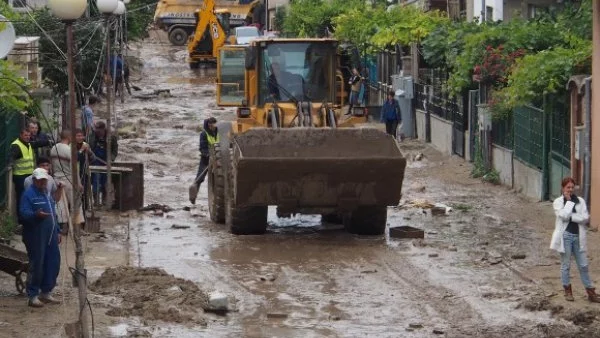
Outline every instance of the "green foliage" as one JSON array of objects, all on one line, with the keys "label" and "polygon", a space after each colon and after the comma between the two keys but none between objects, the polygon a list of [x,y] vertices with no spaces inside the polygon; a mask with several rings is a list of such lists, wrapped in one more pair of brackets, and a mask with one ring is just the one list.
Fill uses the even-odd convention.
[{"label": "green foliage", "polygon": [[382,26],[385,19],[385,12],[379,8],[371,8],[364,6],[351,9],[335,17],[333,21],[335,26],[335,35],[339,40],[350,42],[360,50],[364,52],[371,50],[373,46],[372,39],[374,35]]},{"label": "green foliage", "polygon": [[[5,60],[0,60],[0,101],[3,107],[10,111],[20,111],[25,109],[30,103],[30,99],[25,91],[28,85],[27,81],[22,77],[18,75],[18,70],[16,66],[10,62]],[[16,13],[4,2],[0,2],[0,13],[8,19],[11,20],[19,20],[20,16]],[[3,22],[0,22],[0,31],[6,29],[7,24]]]},{"label": "green foliage", "polygon": [[497,185],[498,185],[501,183],[500,178],[500,174],[496,169],[492,169],[485,173],[482,178],[484,180],[483,181]]},{"label": "green foliage", "polygon": [[321,37],[325,36],[328,30],[333,30],[333,19],[337,16],[353,8],[360,8],[364,7],[364,0],[296,0],[291,3],[283,24],[283,34],[298,37]]},{"label": "green foliage", "polygon": [[371,40],[374,45],[381,48],[397,44],[408,45],[412,43],[419,42],[428,36],[439,26],[447,24],[449,20],[445,14],[436,10],[425,12],[414,6],[397,6],[390,11],[386,11],[382,20],[379,20],[380,25]]},{"label": "green foliage", "polygon": [[[63,93],[68,90],[66,57],[60,51],[66,54],[66,30],[64,24],[51,13],[48,8],[33,11],[32,16],[50,37],[49,39],[32,20],[21,22],[15,25],[18,35],[40,36],[40,65],[43,69],[42,76],[47,84],[58,93]],[[73,26],[75,44],[74,51],[74,72],[79,83],[88,86],[93,82],[97,83],[99,76],[95,76],[100,59],[103,42],[103,22],[98,17],[80,18]]]},{"label": "green foliage", "polygon": [[148,37],[148,27],[153,21],[155,11],[157,3],[157,0],[136,0],[135,2],[131,2],[129,6],[135,10],[127,13],[127,35],[129,40],[136,40]]},{"label": "green foliage", "polygon": [[7,240],[12,238],[17,227],[17,223],[9,213],[8,211],[4,210],[5,211],[0,211],[0,238]]},{"label": "green foliage", "polygon": [[283,7],[277,7],[274,18],[273,23],[273,30],[281,32],[282,30],[283,32],[284,23],[286,19],[287,15],[287,10]]},{"label": "green foliage", "polygon": [[8,61],[0,60],[0,99],[1,105],[9,111],[22,111],[32,102],[25,91],[28,86],[26,79],[18,75],[16,66]]}]

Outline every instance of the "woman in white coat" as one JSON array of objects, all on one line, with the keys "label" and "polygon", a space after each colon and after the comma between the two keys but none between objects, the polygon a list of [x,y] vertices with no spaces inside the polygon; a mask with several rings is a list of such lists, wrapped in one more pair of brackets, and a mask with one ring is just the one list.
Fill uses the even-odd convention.
[{"label": "woman in white coat", "polygon": [[589,216],[584,199],[576,196],[573,193],[575,182],[573,178],[569,177],[563,179],[562,184],[563,195],[554,200],[553,206],[556,216],[555,229],[553,233],[550,248],[559,252],[561,257],[561,279],[565,293],[565,297],[567,301],[574,301],[570,280],[570,274],[571,256],[574,256],[580,273],[581,278],[587,293],[589,301],[600,303],[600,298],[596,293],[589,276],[588,267],[588,261],[586,255],[586,233]]}]

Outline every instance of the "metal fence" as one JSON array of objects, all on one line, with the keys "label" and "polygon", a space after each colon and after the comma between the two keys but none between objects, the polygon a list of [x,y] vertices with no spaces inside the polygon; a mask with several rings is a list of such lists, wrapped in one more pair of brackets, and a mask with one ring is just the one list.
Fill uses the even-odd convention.
[{"label": "metal fence", "polygon": [[515,108],[513,117],[514,119],[514,156],[537,169],[544,170],[544,152],[546,151],[544,145],[544,138],[545,118],[543,110],[529,106]]},{"label": "metal fence", "polygon": [[0,209],[5,208],[8,202],[8,174],[9,150],[11,143],[18,137],[20,128],[23,122],[21,114],[15,111],[9,111],[0,105]]},{"label": "metal fence", "polygon": [[448,79],[448,72],[438,69],[419,69],[419,83],[416,84],[417,109],[427,110],[431,113],[450,121],[455,121],[455,114],[460,114],[463,108],[460,101],[455,97],[451,96],[444,87]]},{"label": "metal fence", "polygon": [[514,136],[513,129],[514,125],[513,120],[513,116],[498,120],[492,120],[492,141],[494,145],[500,146],[512,150],[514,147]]}]

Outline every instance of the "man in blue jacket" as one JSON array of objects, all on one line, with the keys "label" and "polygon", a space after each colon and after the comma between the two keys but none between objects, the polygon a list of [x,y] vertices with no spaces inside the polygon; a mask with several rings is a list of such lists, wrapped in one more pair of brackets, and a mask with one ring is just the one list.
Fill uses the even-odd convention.
[{"label": "man in blue jacket", "polygon": [[383,105],[381,109],[381,116],[380,121],[386,124],[386,132],[396,138],[396,131],[398,126],[401,121],[401,113],[399,105],[397,101],[394,97],[395,93],[391,90],[388,94],[387,99]]},{"label": "man in blue jacket", "polygon": [[[44,303],[59,304],[60,302],[51,295],[56,283],[60,267],[60,256],[59,245],[61,240],[60,229],[56,218],[55,201],[52,195],[48,192],[47,185],[49,177],[48,172],[42,168],[36,168],[32,174],[33,184],[23,194],[21,198],[19,208],[23,223],[23,241],[26,247],[29,260],[29,272],[27,282],[28,305],[32,307],[43,307]],[[60,185],[57,189],[63,189]]]}]

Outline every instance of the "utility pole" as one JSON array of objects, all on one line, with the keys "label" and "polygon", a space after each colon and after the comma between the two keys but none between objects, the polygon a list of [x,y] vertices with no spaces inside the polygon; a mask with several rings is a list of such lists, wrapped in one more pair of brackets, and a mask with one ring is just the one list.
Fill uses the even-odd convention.
[{"label": "utility pole", "polygon": [[76,260],[76,279],[78,288],[79,304],[79,319],[81,326],[83,338],[89,338],[89,331],[87,313],[85,310],[87,299],[87,276],[85,272],[84,255],[81,239],[81,230],[79,222],[79,213],[81,206],[81,202],[79,185],[79,176],[77,156],[76,129],[75,87],[74,83],[73,60],[73,42],[74,44],[72,21],[66,21],[67,37],[67,57],[68,77],[69,99],[70,129],[71,127],[71,178],[73,207],[71,216],[74,235]]},{"label": "utility pole", "polygon": [[111,123],[112,116],[111,112],[113,91],[112,86],[112,81],[110,59],[111,52],[110,37],[110,15],[106,15],[106,30],[107,28],[106,37],[107,50],[106,57],[106,84],[107,114],[106,133],[107,155],[106,163],[107,171],[107,181],[105,191],[106,196],[104,196],[107,210],[111,210],[113,201],[112,194],[112,165],[111,160],[112,154],[111,150],[112,144],[111,140],[112,136]]},{"label": "utility pole", "polygon": [[[591,152],[600,150],[600,58],[600,0],[593,0],[593,36],[592,40],[593,44],[592,67],[592,107],[590,132],[591,134]],[[589,203],[591,216],[590,223],[591,226],[597,226],[600,222],[600,156],[591,157],[591,166],[590,175],[591,182],[590,201],[585,201]]]}]

